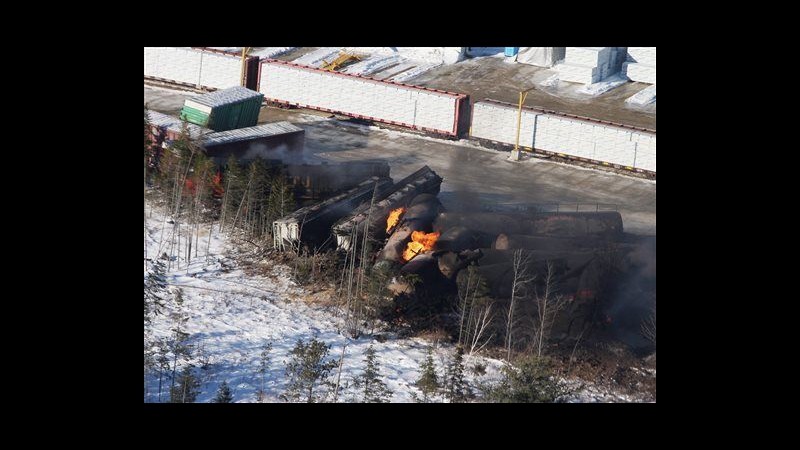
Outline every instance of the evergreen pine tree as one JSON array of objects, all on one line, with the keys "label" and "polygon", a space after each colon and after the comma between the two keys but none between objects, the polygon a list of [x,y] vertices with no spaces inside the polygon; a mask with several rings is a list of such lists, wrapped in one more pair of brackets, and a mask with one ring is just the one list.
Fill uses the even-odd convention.
[{"label": "evergreen pine tree", "polygon": [[387,403],[393,394],[386,385],[380,378],[380,367],[373,346],[369,346],[365,352],[365,361],[366,367],[362,375],[361,375],[354,380],[354,386],[362,395],[361,400],[366,403]]},{"label": "evergreen pine tree", "polygon": [[294,210],[295,205],[291,186],[287,183],[285,175],[281,172],[274,176],[269,190],[269,194],[267,202],[267,206],[268,220],[271,222],[286,215],[290,212]]},{"label": "evergreen pine tree", "polygon": [[149,152],[149,148],[151,143],[150,134],[150,123],[148,115],[148,109],[146,103],[144,106],[144,156],[148,156]]},{"label": "evergreen pine tree", "polygon": [[149,324],[151,319],[151,314],[160,314],[162,306],[164,306],[161,294],[166,288],[165,269],[163,261],[157,259],[153,261],[149,272],[145,275],[144,284],[144,320],[145,324]]},{"label": "evergreen pine tree", "polygon": [[165,195],[167,199],[167,207],[171,208],[173,204],[171,194],[174,191],[176,174],[179,170],[179,160],[176,154],[169,149],[164,149],[160,154],[158,161],[158,171],[156,172],[155,181],[160,189]]},{"label": "evergreen pine tree", "polygon": [[174,298],[175,306],[175,312],[171,315],[174,323],[170,340],[167,343],[168,349],[172,354],[172,373],[171,378],[172,380],[171,389],[174,389],[177,379],[176,375],[179,359],[184,358],[188,360],[191,355],[191,347],[187,342],[190,335],[184,331],[185,326],[188,321],[188,317],[183,310],[183,292],[180,288],[176,290]]},{"label": "evergreen pine tree", "polygon": [[218,389],[217,394],[213,402],[214,403],[233,403],[233,397],[230,389],[226,381],[223,381]]},{"label": "evergreen pine tree", "polygon": [[183,370],[178,378],[177,383],[170,389],[170,403],[194,403],[199,393],[200,382],[194,374],[194,372],[191,366],[186,366]]},{"label": "evergreen pine tree", "polygon": [[247,213],[242,219],[243,227],[248,231],[252,238],[259,238],[265,230],[265,223],[268,206],[268,197],[270,193],[272,181],[272,176],[266,165],[262,159],[257,157],[250,164],[248,169],[247,182],[250,187],[245,203]]},{"label": "evergreen pine tree", "polygon": [[157,341],[157,346],[158,350],[156,358],[156,366],[158,370],[158,375],[159,379],[158,384],[158,401],[160,404],[163,387],[164,374],[165,375],[169,376],[170,366],[170,359],[168,354],[170,349],[170,344],[168,339],[161,339]]},{"label": "evergreen pine tree", "polygon": [[148,385],[148,375],[156,363],[155,358],[155,352],[153,349],[152,343],[150,339],[147,334],[145,334],[144,345],[144,401],[147,402],[148,394],[147,383]]},{"label": "evergreen pine tree", "polygon": [[181,129],[181,131],[178,136],[172,143],[172,148],[180,158],[183,171],[185,171],[189,164],[193,164],[193,155],[196,151],[197,147],[189,132],[187,122],[183,122]]},{"label": "evergreen pine tree", "polygon": [[462,403],[467,401],[471,396],[471,391],[464,379],[463,348],[460,346],[457,347],[452,360],[446,369],[445,382],[445,395],[451,403]]},{"label": "evergreen pine tree", "polygon": [[192,180],[194,184],[199,191],[197,193],[200,203],[198,206],[212,206],[212,191],[211,187],[213,183],[213,178],[215,174],[214,163],[203,151],[199,151],[195,154]]},{"label": "evergreen pine tree", "polygon": [[260,387],[257,393],[257,398],[259,402],[263,401],[266,394],[265,389],[266,374],[267,374],[270,363],[270,354],[272,347],[272,342],[267,342],[262,348],[260,355],[258,372],[260,380]]},{"label": "evergreen pine tree", "polygon": [[226,223],[232,223],[239,209],[244,193],[246,186],[246,181],[244,177],[244,173],[235,156],[231,154],[227,161],[224,177],[223,187],[225,191],[224,196],[224,208],[223,212]]},{"label": "evergreen pine tree", "polygon": [[[377,265],[373,265],[369,270],[365,285],[365,293],[363,317],[369,330],[369,333],[372,334],[379,319],[387,312],[392,310],[395,304],[392,295],[387,287],[394,275],[389,266]],[[366,254],[370,254],[370,245],[369,241],[367,244],[368,249]]]},{"label": "evergreen pine tree", "polygon": [[318,388],[326,386],[331,387],[329,379],[330,371],[338,365],[335,360],[325,361],[330,349],[328,345],[314,338],[307,344],[301,339],[297,341],[296,345],[290,353],[291,357],[286,366],[286,375],[289,380],[289,384],[286,391],[280,397],[286,401],[302,401],[310,403],[316,402],[324,398],[319,392]]},{"label": "evergreen pine tree", "polygon": [[485,397],[487,401],[503,403],[553,403],[559,398],[572,392],[564,383],[558,380],[553,371],[549,358],[532,355],[522,358],[516,362],[516,367],[508,365],[503,368],[503,378],[500,383],[489,389]]},{"label": "evergreen pine tree", "polygon": [[413,394],[412,395],[416,401],[424,403],[430,403],[433,398],[441,388],[441,385],[437,376],[433,355],[433,348],[432,346],[428,348],[426,359],[421,366],[421,371],[422,373],[419,379],[415,382],[415,386],[422,392],[422,399]]}]

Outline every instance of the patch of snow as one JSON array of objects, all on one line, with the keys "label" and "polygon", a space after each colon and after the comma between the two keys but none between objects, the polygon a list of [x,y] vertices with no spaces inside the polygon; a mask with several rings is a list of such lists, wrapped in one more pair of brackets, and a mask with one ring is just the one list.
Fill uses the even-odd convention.
[{"label": "patch of snow", "polygon": [[582,94],[586,94],[592,96],[597,96],[626,83],[629,81],[618,73],[596,83],[584,85],[575,92]]},{"label": "patch of snow", "polygon": [[342,48],[338,47],[324,47],[298,57],[292,62],[313,67],[321,67],[326,61],[330,62],[336,58]]},{"label": "patch of snow", "polygon": [[539,85],[546,87],[558,87],[559,83],[559,77],[558,73],[556,73],[549,77],[539,83]]},{"label": "patch of snow", "polygon": [[284,54],[297,48],[298,47],[267,47],[256,50],[250,52],[249,55],[253,56],[257,56],[260,58],[273,58],[282,54]]},{"label": "patch of snow", "polygon": [[420,64],[420,65],[389,78],[387,80],[398,82],[405,82],[422,74],[432,69],[440,66],[442,64]]},{"label": "patch of snow", "polygon": [[561,400],[570,403],[622,403],[641,402],[645,401],[642,395],[631,395],[620,392],[582,380],[574,379],[564,379],[563,381],[570,387],[577,390],[575,393]]},{"label": "patch of snow", "polygon": [[624,101],[628,104],[639,106],[645,106],[655,102],[656,100],[656,85],[651,85],[635,94]]},{"label": "patch of snow", "polygon": [[391,55],[374,55],[345,68],[342,72],[357,75],[369,75],[382,70],[401,61],[401,57],[395,53]]},{"label": "patch of snow", "polygon": [[375,55],[396,55],[406,60],[416,61],[422,63],[434,64],[438,65],[455,63],[463,59],[464,55],[461,47],[350,47],[346,50],[354,52]]}]

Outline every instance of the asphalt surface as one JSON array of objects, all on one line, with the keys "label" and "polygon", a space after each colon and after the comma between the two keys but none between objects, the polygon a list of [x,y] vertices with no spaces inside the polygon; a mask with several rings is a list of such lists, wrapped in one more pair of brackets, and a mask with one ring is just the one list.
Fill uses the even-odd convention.
[{"label": "asphalt surface", "polygon": [[[472,142],[439,140],[413,134],[346,123],[320,114],[262,107],[259,123],[287,120],[306,130],[306,144],[304,155],[306,161],[387,161],[391,167],[391,176],[396,180],[408,175],[426,164],[444,178],[439,197],[446,208],[455,209],[503,209],[557,203],[565,210],[574,210],[579,202],[581,211],[595,210],[598,203],[601,209],[616,209],[622,214],[625,230],[637,234],[656,235],[656,181],[648,180],[534,158],[518,162],[507,161],[509,153],[479,148]],[[145,103],[155,110],[176,116],[185,98],[194,94],[152,88],[145,86]]]}]

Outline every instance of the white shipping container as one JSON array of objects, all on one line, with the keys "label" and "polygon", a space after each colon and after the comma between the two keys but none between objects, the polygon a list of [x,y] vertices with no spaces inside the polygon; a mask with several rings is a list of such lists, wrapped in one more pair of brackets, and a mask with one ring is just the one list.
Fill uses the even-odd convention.
[{"label": "white shipping container", "polygon": [[356,77],[273,61],[264,61],[261,65],[259,90],[270,100],[294,104],[317,109],[325,109],[352,116],[369,118],[377,121],[397,123],[416,128],[426,128],[453,135],[456,131],[456,115],[461,95],[428,91],[418,88]]}]

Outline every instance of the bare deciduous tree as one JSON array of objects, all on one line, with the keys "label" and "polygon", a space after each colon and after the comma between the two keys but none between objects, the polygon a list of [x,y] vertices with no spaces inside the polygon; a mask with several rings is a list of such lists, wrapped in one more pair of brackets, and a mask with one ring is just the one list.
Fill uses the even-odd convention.
[{"label": "bare deciduous tree", "polygon": [[492,309],[494,303],[488,295],[488,290],[485,279],[478,273],[474,266],[470,266],[465,270],[460,271],[457,279],[459,302],[458,308],[461,319],[459,334],[459,343],[470,349],[470,355],[478,352],[488,344],[495,334],[486,337],[486,333],[489,329],[494,317]]},{"label": "bare deciduous tree", "polygon": [[541,356],[545,349],[545,345],[548,341],[551,329],[559,311],[563,309],[566,304],[566,298],[557,293],[557,279],[555,265],[548,260],[544,281],[543,289],[535,291],[534,298],[536,312],[533,319],[534,323],[534,341],[531,349],[537,356]]},{"label": "bare deciduous tree", "polygon": [[641,332],[644,337],[651,342],[655,347],[656,343],[656,309],[655,305],[651,308],[651,313],[643,321],[641,325]]},{"label": "bare deciduous tree", "polygon": [[529,268],[529,263],[531,259],[531,254],[522,249],[518,249],[513,252],[512,267],[513,273],[510,302],[506,316],[505,331],[506,334],[505,339],[506,357],[510,362],[512,348],[514,344],[513,335],[514,328],[518,321],[515,317],[516,307],[519,300],[527,295],[527,289],[529,284],[535,280],[535,274],[531,274]]},{"label": "bare deciduous tree", "polygon": [[493,334],[483,339],[483,337],[494,316],[492,312],[493,302],[486,303],[488,304],[472,305],[470,316],[472,325],[470,333],[471,337],[470,342],[470,355],[477,353],[485,347],[495,335]]}]

